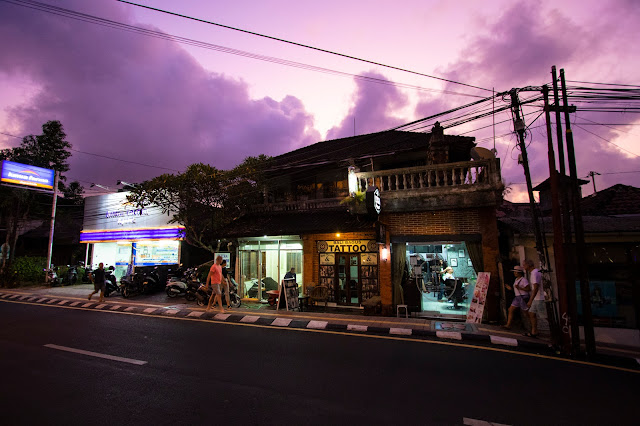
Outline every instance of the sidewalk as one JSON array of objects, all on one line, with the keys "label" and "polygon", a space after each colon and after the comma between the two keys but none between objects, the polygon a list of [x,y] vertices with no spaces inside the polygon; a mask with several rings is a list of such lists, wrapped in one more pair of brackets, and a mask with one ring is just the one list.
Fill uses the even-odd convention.
[{"label": "sidewalk", "polygon": [[[126,299],[118,294],[105,298],[104,303],[98,303],[96,294],[91,302],[86,299],[93,290],[93,284],[81,284],[67,287],[52,287],[42,286],[11,289],[0,289],[0,300],[19,301],[48,305],[57,305],[109,311],[120,311],[151,315],[195,318],[279,327],[350,332],[411,338],[461,342],[481,346],[491,346],[514,349],[520,348],[526,351],[552,356],[556,354],[545,336],[534,338],[524,337],[522,333],[487,324],[467,324],[463,322],[400,317],[363,316],[359,311],[340,311],[320,306],[305,312],[278,310],[265,304],[254,302],[243,303],[238,309],[225,310],[224,315],[215,310],[208,312],[194,302],[188,302],[182,297],[170,298],[161,292],[150,295],[140,295]],[[595,362],[620,365],[636,369],[640,369],[640,351],[636,348],[626,348],[598,345]]]}]

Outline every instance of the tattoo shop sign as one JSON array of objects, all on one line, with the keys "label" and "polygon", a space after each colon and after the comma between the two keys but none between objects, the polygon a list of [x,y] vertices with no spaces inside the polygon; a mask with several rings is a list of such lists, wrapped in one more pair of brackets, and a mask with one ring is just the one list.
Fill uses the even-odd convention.
[{"label": "tattoo shop sign", "polygon": [[325,241],[318,241],[317,244],[318,252],[323,253],[353,253],[374,252],[378,252],[378,245],[375,240],[329,240]]}]

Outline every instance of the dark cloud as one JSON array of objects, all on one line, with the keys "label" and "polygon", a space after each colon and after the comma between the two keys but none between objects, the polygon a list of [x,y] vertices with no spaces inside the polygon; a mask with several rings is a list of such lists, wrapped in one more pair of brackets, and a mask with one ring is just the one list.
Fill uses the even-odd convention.
[{"label": "dark cloud", "polygon": [[[233,167],[247,156],[261,154],[276,155],[321,139],[312,118],[298,98],[289,96],[279,102],[269,98],[255,100],[250,98],[246,83],[202,68],[179,44],[96,25],[9,4],[3,2],[0,6],[0,39],[13,41],[0,44],[0,73],[31,81],[39,87],[36,96],[9,111],[11,122],[18,125],[24,134],[38,132],[43,122],[53,119],[61,121],[75,149],[178,170],[196,162],[205,162],[224,169]],[[138,181],[160,174],[164,170],[126,164],[76,153],[71,160],[70,177],[115,185],[115,180]],[[90,3],[77,0],[56,2],[60,6],[131,24],[130,10],[114,2]]]},{"label": "dark cloud", "polygon": [[352,136],[356,134],[366,134],[380,131],[400,125],[407,121],[392,115],[408,105],[408,98],[395,86],[382,83],[374,83],[372,79],[389,81],[382,75],[375,72],[362,73],[363,77],[371,78],[371,80],[356,79],[356,91],[353,97],[353,104],[342,122],[328,131],[326,140],[330,140]]}]

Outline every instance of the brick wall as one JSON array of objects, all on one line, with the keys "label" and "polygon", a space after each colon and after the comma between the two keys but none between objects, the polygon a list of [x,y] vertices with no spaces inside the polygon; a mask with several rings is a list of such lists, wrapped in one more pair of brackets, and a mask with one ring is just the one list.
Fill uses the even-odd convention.
[{"label": "brick wall", "polygon": [[380,219],[386,226],[391,235],[429,235],[474,234],[481,233],[480,216],[478,210],[474,209],[472,210],[449,210],[422,212],[401,213],[385,215]]}]

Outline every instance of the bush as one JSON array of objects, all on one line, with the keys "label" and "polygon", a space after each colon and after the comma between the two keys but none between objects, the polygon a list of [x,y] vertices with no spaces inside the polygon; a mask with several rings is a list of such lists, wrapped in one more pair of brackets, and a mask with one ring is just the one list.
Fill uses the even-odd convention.
[{"label": "bush", "polygon": [[12,271],[18,282],[41,283],[45,282],[45,276],[44,271],[46,263],[46,257],[18,257],[13,260],[9,269]]}]

